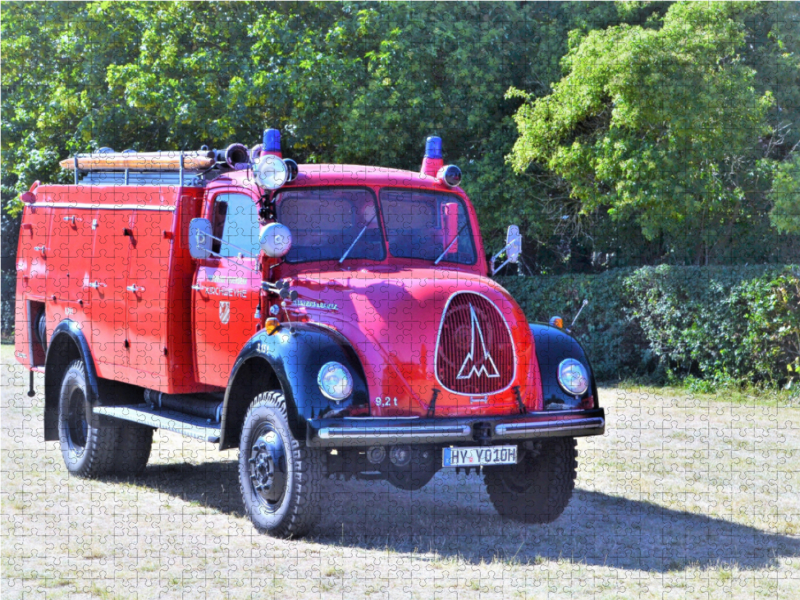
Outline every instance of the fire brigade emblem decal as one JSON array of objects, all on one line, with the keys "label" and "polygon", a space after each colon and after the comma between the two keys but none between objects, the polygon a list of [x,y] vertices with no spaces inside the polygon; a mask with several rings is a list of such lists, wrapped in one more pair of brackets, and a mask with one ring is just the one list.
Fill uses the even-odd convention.
[{"label": "fire brigade emblem decal", "polygon": [[[484,336],[473,306],[470,303],[471,335],[470,349],[457,375],[457,379],[462,380],[472,378],[473,374],[478,377],[485,375],[490,378],[496,378],[500,376],[494,361],[490,353],[486,347]],[[480,343],[481,356],[480,360],[475,360],[476,352],[476,338]],[[491,369],[486,369],[488,365]]]},{"label": "fire brigade emblem decal", "polygon": [[228,324],[230,316],[230,301],[221,301],[219,307],[219,317],[222,324]]}]

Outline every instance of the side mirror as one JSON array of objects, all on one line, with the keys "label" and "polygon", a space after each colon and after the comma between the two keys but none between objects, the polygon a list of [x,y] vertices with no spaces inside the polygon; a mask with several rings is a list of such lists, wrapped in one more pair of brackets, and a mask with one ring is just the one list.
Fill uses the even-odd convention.
[{"label": "side mirror", "polygon": [[278,222],[274,222],[268,224],[261,229],[259,239],[260,248],[266,256],[274,258],[282,258],[290,251],[292,244],[292,237],[290,229],[286,226]]},{"label": "side mirror", "polygon": [[208,219],[200,218],[195,218],[191,220],[189,227],[189,244],[191,257],[197,259],[204,259],[211,256],[212,240],[212,225]]},{"label": "side mirror", "polygon": [[[518,263],[521,252],[521,244],[522,238],[517,225],[510,225],[507,230],[506,245],[497,253],[491,258],[491,274],[494,275],[502,268],[509,263]],[[499,266],[495,267],[495,262],[505,251],[507,259]]]},{"label": "side mirror", "polygon": [[507,252],[508,261],[515,264],[518,263],[521,252],[521,248],[522,238],[518,226],[514,225],[510,225],[507,231],[506,244],[505,248]]},{"label": "side mirror", "polygon": [[459,207],[458,203],[453,202],[449,202],[441,205],[442,216],[441,214],[444,237],[444,241],[446,254],[453,254],[458,252],[458,211]]}]

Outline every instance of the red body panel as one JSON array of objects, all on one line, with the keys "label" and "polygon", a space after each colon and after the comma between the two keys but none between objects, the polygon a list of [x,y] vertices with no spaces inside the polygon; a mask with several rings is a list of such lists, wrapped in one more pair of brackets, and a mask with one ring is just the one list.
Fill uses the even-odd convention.
[{"label": "red body panel", "polygon": [[[46,301],[48,332],[64,319],[75,321],[81,328],[90,346],[99,376],[170,393],[189,393],[211,389],[198,381],[193,366],[190,284],[194,268],[183,233],[191,218],[199,215],[201,190],[185,190],[185,206],[179,203],[181,189],[153,186],[52,186],[36,188],[36,201],[25,206],[18,255],[18,268],[17,357],[30,366],[20,354],[29,354],[29,323],[36,315],[28,315],[27,300]],[[35,248],[46,246],[44,254]]]}]

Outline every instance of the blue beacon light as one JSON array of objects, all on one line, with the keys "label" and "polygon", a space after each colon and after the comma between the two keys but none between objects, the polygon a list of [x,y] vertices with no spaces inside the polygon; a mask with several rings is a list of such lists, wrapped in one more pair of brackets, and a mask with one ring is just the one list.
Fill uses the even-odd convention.
[{"label": "blue beacon light", "polygon": [[265,129],[263,133],[263,145],[262,152],[281,152],[280,140],[281,136],[279,130],[275,129]]},{"label": "blue beacon light", "polygon": [[442,139],[437,136],[429,136],[426,141],[425,158],[438,159],[442,159]]}]

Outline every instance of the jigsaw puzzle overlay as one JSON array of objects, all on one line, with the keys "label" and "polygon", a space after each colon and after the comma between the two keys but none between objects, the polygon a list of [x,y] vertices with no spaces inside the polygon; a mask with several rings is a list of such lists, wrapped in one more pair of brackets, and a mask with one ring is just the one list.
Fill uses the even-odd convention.
[{"label": "jigsaw puzzle overlay", "polygon": [[[563,319],[507,291],[545,284],[525,265],[521,222],[502,223],[503,239],[482,235],[477,201],[465,191],[472,164],[451,165],[442,137],[432,134],[419,142],[419,169],[292,161],[280,131],[267,126],[254,146],[233,142],[220,149],[74,152],[59,163],[68,180],[32,183],[21,195],[14,303],[14,345],[2,345],[2,594],[4,598],[740,598],[800,598],[800,413],[793,371],[758,380],[759,386],[721,386],[711,377],[693,388],[602,381],[592,364],[606,364],[590,340],[600,329],[584,289]],[[785,305],[783,330],[794,331],[796,269],[777,270]],[[650,346],[648,361],[669,363]]]}]

